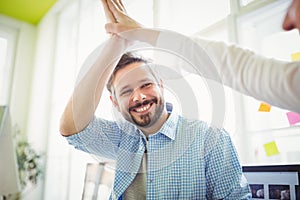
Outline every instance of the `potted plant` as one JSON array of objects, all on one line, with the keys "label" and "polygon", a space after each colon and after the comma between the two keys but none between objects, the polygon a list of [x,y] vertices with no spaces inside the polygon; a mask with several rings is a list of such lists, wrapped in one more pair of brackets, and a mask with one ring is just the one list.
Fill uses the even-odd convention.
[{"label": "potted plant", "polygon": [[[42,175],[41,160],[41,155],[29,144],[27,140],[22,137],[21,136],[20,131],[16,125],[14,128],[14,135],[15,143],[16,155],[18,167],[19,179],[20,181],[21,191],[27,190],[37,185],[38,181],[38,178]],[[19,200],[22,192],[19,192],[21,193],[8,195],[9,196],[3,198],[6,200]]]}]

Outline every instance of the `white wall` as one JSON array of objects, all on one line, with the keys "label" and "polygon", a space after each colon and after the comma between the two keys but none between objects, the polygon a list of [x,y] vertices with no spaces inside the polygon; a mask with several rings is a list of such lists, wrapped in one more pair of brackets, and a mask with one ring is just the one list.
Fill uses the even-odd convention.
[{"label": "white wall", "polygon": [[[11,78],[12,78],[10,86],[9,97],[8,96],[9,102],[12,125],[13,127],[13,132],[20,131],[23,138],[30,136],[30,130],[27,129],[28,125],[29,114],[31,113],[29,107],[30,107],[32,79],[34,70],[34,60],[35,56],[36,44],[37,28],[30,24],[16,20],[6,16],[1,15],[0,18],[1,23],[0,24],[1,28],[7,28],[14,31],[16,34],[16,42],[14,58],[14,62],[12,62]],[[28,195],[34,194],[36,192],[29,192]],[[6,76],[10,76],[8,73]]]},{"label": "white wall", "polygon": [[27,194],[26,199],[43,199],[43,192],[45,180],[47,179],[47,172],[45,166],[47,162],[48,152],[47,152],[49,132],[49,124],[51,109],[51,93],[53,82],[53,68],[55,47],[56,27],[56,16],[54,12],[49,12],[42,20],[37,27],[37,35],[36,52],[34,62],[34,68],[32,82],[31,95],[31,99],[29,107],[28,134],[28,139],[38,151],[43,152],[43,160],[42,164],[43,170],[43,178],[40,179],[40,182],[34,192]]},{"label": "white wall", "polygon": [[35,49],[36,35],[36,27],[33,26],[27,23],[16,20],[0,14],[0,24],[1,28],[8,28],[15,31],[17,34],[17,39],[15,56],[15,60],[13,64],[12,75],[12,81],[10,91],[11,96],[9,104],[12,121],[12,126],[17,125],[20,130],[22,134],[27,134],[28,107],[30,99],[30,95],[31,83],[33,68],[33,62]]}]

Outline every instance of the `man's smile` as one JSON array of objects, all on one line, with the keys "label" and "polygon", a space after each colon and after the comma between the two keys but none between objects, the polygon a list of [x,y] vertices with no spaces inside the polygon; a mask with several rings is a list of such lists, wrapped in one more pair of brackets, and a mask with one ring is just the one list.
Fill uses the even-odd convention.
[{"label": "man's smile", "polygon": [[157,102],[156,98],[155,98],[151,100],[146,100],[142,103],[138,103],[135,105],[129,108],[129,111],[132,112],[138,113],[140,114],[144,114],[148,112],[151,108],[154,103],[158,103]]},{"label": "man's smile", "polygon": [[148,104],[144,106],[134,109],[132,110],[139,113],[142,113],[149,110],[149,109],[152,105],[154,103],[149,103],[151,104]]}]

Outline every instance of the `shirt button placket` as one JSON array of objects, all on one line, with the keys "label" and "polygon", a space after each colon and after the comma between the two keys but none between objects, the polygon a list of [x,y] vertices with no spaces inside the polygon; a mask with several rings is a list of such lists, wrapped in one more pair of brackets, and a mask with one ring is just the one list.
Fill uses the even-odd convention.
[{"label": "shirt button placket", "polygon": [[144,150],[143,146],[141,144],[139,147],[139,152],[143,152]]},{"label": "shirt button placket", "polygon": [[112,193],[112,200],[117,200],[116,194],[113,192]]}]

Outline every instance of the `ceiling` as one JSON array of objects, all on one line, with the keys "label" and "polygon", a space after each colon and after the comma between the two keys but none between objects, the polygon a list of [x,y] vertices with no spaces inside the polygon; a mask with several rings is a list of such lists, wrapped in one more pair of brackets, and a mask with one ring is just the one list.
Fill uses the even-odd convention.
[{"label": "ceiling", "polygon": [[58,0],[0,0],[0,14],[6,15],[13,18],[23,21],[27,22],[34,25],[38,24],[39,22],[47,12],[55,3]]}]

